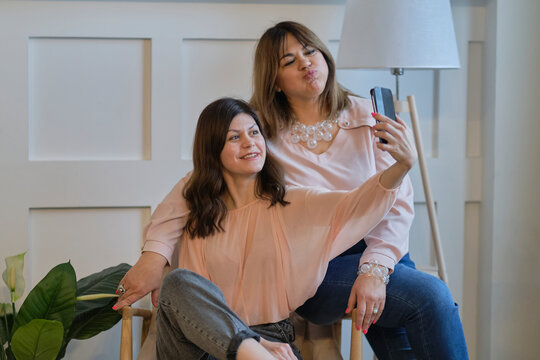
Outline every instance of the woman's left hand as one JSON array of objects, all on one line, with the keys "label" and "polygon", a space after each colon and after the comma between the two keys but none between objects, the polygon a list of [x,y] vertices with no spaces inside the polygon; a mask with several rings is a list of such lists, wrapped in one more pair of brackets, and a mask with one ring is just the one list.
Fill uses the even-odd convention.
[{"label": "woman's left hand", "polygon": [[376,125],[373,127],[374,131],[374,135],[380,139],[385,139],[387,143],[378,142],[377,147],[382,150],[386,151],[399,163],[409,169],[413,166],[417,159],[417,154],[412,131],[400,117],[396,115],[396,121],[393,120],[381,114],[374,113],[372,114],[377,121]]},{"label": "woman's left hand", "polygon": [[274,342],[268,341],[261,337],[260,340],[260,344],[277,359],[282,360],[297,360],[297,358],[294,354],[291,347],[288,343]]},{"label": "woman's left hand", "polygon": [[348,302],[347,314],[356,306],[356,317],[357,330],[362,329],[365,335],[370,325],[376,323],[382,314],[385,305],[386,293],[386,285],[377,278],[372,276],[359,275],[354,283]]}]

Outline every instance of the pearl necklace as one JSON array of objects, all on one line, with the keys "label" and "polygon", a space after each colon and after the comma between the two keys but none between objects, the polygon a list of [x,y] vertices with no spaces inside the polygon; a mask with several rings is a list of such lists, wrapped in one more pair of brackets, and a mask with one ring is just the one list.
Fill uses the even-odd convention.
[{"label": "pearl necklace", "polygon": [[323,141],[330,142],[333,138],[332,132],[334,128],[338,121],[337,118],[333,120],[325,120],[318,122],[314,125],[309,125],[307,126],[297,121],[294,124],[291,129],[290,138],[291,142],[295,144],[301,142],[305,142],[309,149],[313,149],[317,147],[319,141]]}]

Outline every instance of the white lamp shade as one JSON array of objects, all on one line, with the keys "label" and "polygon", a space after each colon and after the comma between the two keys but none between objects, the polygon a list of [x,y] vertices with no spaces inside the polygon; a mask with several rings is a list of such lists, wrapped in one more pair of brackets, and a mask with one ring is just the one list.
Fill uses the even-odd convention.
[{"label": "white lamp shade", "polygon": [[413,68],[422,69],[445,68],[456,68],[460,67],[450,4],[448,0],[347,0],[343,25],[337,61],[337,68]]}]

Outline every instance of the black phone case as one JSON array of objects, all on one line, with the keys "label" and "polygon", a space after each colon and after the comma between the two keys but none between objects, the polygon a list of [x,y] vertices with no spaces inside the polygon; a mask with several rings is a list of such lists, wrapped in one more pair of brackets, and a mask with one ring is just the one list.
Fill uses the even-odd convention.
[{"label": "black phone case", "polygon": [[[392,93],[390,89],[387,88],[377,87],[372,88],[370,91],[374,112],[384,115],[391,119],[395,121],[396,120],[394,104]],[[387,141],[380,138],[380,142],[387,143]]]}]

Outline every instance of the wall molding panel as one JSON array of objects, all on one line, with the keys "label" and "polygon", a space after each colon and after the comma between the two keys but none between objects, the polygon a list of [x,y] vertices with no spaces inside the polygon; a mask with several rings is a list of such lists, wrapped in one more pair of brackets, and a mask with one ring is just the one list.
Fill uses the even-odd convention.
[{"label": "wall molding panel", "polygon": [[134,264],[138,258],[142,244],[142,229],[150,217],[150,206],[146,207],[104,207],[82,208],[35,208],[29,209],[28,221],[29,233],[27,260],[31,266],[29,286],[33,286],[41,280],[42,275],[61,262],[70,261],[75,269],[78,279],[103,269],[123,262]]},{"label": "wall molding panel", "polygon": [[30,161],[87,160],[150,160],[150,103],[151,39],[40,37],[31,37],[28,44],[29,84],[29,157]]}]

